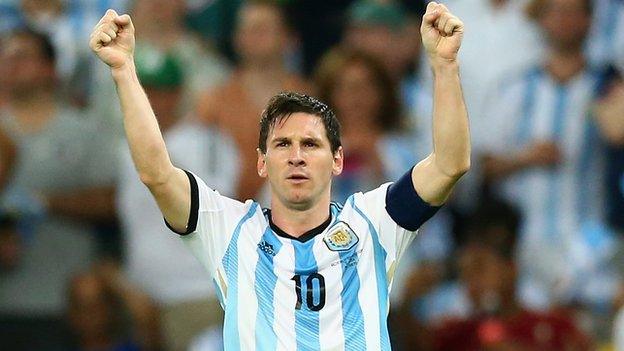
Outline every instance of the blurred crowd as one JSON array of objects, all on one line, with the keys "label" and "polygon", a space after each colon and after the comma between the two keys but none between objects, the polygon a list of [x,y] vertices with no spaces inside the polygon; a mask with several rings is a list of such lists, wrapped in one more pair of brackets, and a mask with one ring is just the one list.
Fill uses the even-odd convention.
[{"label": "blurred crowd", "polygon": [[[268,186],[256,173],[260,111],[272,95],[289,89],[318,96],[334,109],[341,123],[346,166],[331,188],[335,202],[393,179],[431,152],[432,74],[420,49],[420,20],[427,2],[415,0],[0,0],[0,350],[221,350],[222,312],[208,274],[164,224],[157,206],[135,172],[124,136],[120,109],[109,70],[88,49],[89,32],[108,8],[132,14],[137,36],[136,70],[154,109],[174,165],[195,172],[220,193],[241,200],[253,198],[268,207]],[[471,122],[473,166],[443,210],[423,227],[393,276],[390,315],[391,336],[394,350],[624,350],[624,0],[448,0],[445,4],[467,25],[460,54],[462,84]]]}]

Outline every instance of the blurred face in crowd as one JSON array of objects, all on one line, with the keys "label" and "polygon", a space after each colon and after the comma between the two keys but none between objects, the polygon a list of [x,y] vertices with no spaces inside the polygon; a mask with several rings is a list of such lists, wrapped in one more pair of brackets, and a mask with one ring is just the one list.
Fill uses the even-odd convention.
[{"label": "blurred face in crowd", "polygon": [[32,91],[41,88],[49,88],[53,86],[55,78],[55,72],[54,63],[45,56],[41,44],[36,38],[26,35],[19,34],[8,38],[3,43],[3,47],[0,53],[0,62],[2,66],[3,82],[6,86],[9,95],[15,97],[26,96],[32,94]]},{"label": "blurred face in crowd", "polygon": [[358,61],[352,61],[340,72],[330,97],[331,102],[335,109],[336,113],[345,124],[356,123],[364,119],[372,122],[380,112],[381,104],[381,96],[380,87],[376,80],[372,71],[364,62]]},{"label": "blurred face in crowd", "polygon": [[[142,27],[144,21],[148,25],[169,25],[179,23],[185,14],[185,0],[136,0],[133,9],[133,16],[136,16],[139,23],[135,27],[140,28]],[[136,32],[140,35],[140,29]]]},{"label": "blurred face in crowd", "polygon": [[588,32],[591,22],[591,14],[586,0],[546,0],[539,16],[539,21],[549,44],[556,49],[566,51],[575,50],[579,50],[583,47],[583,42]]},{"label": "blurred face in crowd", "polygon": [[52,29],[51,27],[56,21],[57,17],[61,15],[63,10],[63,5],[60,0],[21,0],[21,8],[27,20],[31,26],[39,30],[48,31]]},{"label": "blurred face in crowd", "polygon": [[383,25],[354,25],[349,28],[346,37],[347,43],[355,49],[363,51],[380,59],[385,58],[394,48],[394,42],[398,40],[397,35],[391,28]]},{"label": "blurred face in crowd", "polygon": [[407,66],[418,55],[420,46],[420,36],[419,28],[417,26],[416,37],[412,38],[407,37],[415,32],[407,28],[393,29],[383,25],[352,25],[347,31],[345,36],[347,45],[354,49],[368,54],[374,57],[381,62],[393,77],[397,77],[401,75]]},{"label": "blurred face in crowd", "polygon": [[515,271],[513,263],[499,255],[494,249],[485,245],[477,244],[469,244],[462,251],[459,257],[459,266],[460,278],[467,290],[471,301],[476,310],[483,312],[495,313],[499,311],[503,304],[513,297],[515,286]]},{"label": "blurred face in crowd", "polygon": [[340,174],[342,170],[342,147],[334,154],[331,150],[331,146],[323,123],[320,117],[307,113],[299,112],[276,122],[269,132],[265,154],[259,152],[258,167],[258,173],[263,177],[268,178],[272,191],[272,202],[278,201],[288,208],[302,210],[309,209],[325,196],[329,197],[331,180],[332,176]]},{"label": "blurred face in crowd", "polygon": [[282,60],[289,40],[289,32],[279,9],[275,6],[268,4],[249,4],[244,6],[240,9],[235,37],[235,44],[237,51],[243,62],[260,63],[270,63]]},{"label": "blurred face in crowd", "polygon": [[74,333],[80,338],[111,337],[113,326],[113,320],[112,315],[116,309],[110,296],[106,293],[104,284],[96,277],[92,275],[84,275],[74,279],[71,284],[69,294],[70,299],[69,304],[68,315],[69,323]]}]

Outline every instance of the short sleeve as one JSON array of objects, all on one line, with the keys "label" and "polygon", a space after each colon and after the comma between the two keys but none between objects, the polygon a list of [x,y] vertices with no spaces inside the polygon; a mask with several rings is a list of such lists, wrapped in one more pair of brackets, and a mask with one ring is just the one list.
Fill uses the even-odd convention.
[{"label": "short sleeve", "polygon": [[191,187],[191,210],[186,232],[178,233],[197,259],[201,262],[211,275],[215,273],[225,253],[230,242],[236,225],[249,210],[253,202],[249,201],[243,203],[221,195],[216,191],[208,187],[203,180],[192,173],[187,171]]},{"label": "short sleeve", "polygon": [[400,258],[402,254],[413,239],[419,227],[435,214],[440,207],[428,205],[417,193],[411,181],[411,169],[395,183],[386,183],[378,188],[363,194],[361,201],[378,233],[380,242],[388,254],[396,260]]}]

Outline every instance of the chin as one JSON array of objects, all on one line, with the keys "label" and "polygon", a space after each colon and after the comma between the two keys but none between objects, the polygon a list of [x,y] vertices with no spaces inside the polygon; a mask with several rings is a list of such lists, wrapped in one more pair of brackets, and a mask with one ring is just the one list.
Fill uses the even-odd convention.
[{"label": "chin", "polygon": [[304,194],[298,193],[300,194],[292,194],[286,198],[288,202],[289,203],[295,207],[300,208],[307,208],[310,202],[311,202],[311,198],[308,194]]},{"label": "chin", "polygon": [[288,198],[289,202],[296,204],[301,204],[309,202],[310,198],[309,196],[302,194],[294,194]]}]

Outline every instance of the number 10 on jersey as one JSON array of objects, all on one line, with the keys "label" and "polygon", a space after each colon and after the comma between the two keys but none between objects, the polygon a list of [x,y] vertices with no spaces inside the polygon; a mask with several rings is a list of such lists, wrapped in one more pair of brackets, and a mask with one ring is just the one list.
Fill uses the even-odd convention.
[{"label": "number 10 on jersey", "polygon": [[302,287],[305,283],[305,303],[308,309],[312,311],[319,311],[325,306],[325,281],[323,276],[318,273],[313,273],[308,276],[295,275],[291,278],[295,283],[295,291],[297,298],[295,309],[300,310],[303,303],[303,298]]}]

